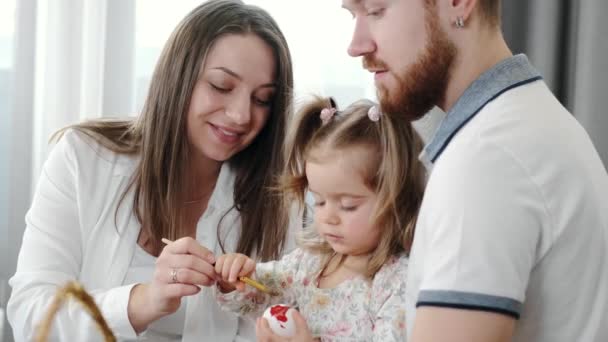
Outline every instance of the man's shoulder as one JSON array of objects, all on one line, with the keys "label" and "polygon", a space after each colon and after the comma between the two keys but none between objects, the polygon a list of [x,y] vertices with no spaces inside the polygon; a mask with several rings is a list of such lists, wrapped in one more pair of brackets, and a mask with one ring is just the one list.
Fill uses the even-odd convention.
[{"label": "man's shoulder", "polygon": [[492,141],[503,144],[522,139],[538,139],[538,132],[549,131],[566,121],[567,125],[576,125],[576,120],[571,120],[572,116],[568,111],[555,97],[547,86],[541,79],[506,91],[487,103],[462,129],[463,135],[472,135],[478,138],[482,138],[486,141]]},{"label": "man's shoulder", "polygon": [[[493,159],[491,163],[485,164],[493,170],[502,167],[506,164],[519,163],[523,168],[533,171],[537,169],[535,163],[541,161],[546,166],[552,164],[556,167],[565,167],[572,162],[572,154],[597,154],[583,128],[566,108],[560,104],[543,81],[539,80],[507,91],[488,103],[468,122],[456,133],[437,161],[434,174],[440,164],[446,164],[447,169],[452,170],[459,167],[470,168],[487,158]],[[577,146],[577,150],[572,149],[573,144]]]}]

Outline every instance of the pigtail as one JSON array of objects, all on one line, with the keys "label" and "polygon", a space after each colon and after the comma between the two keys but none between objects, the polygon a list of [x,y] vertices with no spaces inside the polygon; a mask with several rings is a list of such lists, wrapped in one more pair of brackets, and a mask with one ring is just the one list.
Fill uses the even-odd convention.
[{"label": "pigtail", "polygon": [[304,205],[305,193],[307,186],[305,171],[305,155],[309,149],[315,135],[323,125],[323,121],[321,118],[321,111],[326,108],[337,108],[335,100],[331,98],[327,98],[315,97],[314,100],[306,104],[297,112],[292,125],[288,131],[285,148],[286,166],[282,178],[280,182],[282,191],[299,201],[301,205]]},{"label": "pigtail", "polygon": [[422,148],[422,140],[409,122],[395,115],[382,115],[378,123],[380,146],[382,158],[378,167],[376,191],[381,199],[375,218],[378,224],[392,231],[385,234],[393,238],[382,238],[379,245],[370,262],[370,267],[378,270],[389,256],[402,252],[409,253],[413,239],[416,220],[423,196],[425,180],[425,172],[423,166],[418,160],[418,155]]},{"label": "pigtail", "polygon": [[402,157],[401,161],[396,160],[407,165],[403,170],[401,177],[402,177],[406,191],[402,191],[397,194],[396,201],[397,208],[401,208],[397,213],[401,216],[399,221],[405,228],[402,242],[406,253],[409,254],[413,241],[418,214],[422,201],[426,184],[426,170],[418,158],[423,148],[424,144],[420,136],[408,120],[400,120],[399,124],[405,126],[401,129],[405,130],[403,135],[407,137],[405,142],[407,147],[405,148],[396,144],[391,145],[392,150],[391,154],[401,153]]}]

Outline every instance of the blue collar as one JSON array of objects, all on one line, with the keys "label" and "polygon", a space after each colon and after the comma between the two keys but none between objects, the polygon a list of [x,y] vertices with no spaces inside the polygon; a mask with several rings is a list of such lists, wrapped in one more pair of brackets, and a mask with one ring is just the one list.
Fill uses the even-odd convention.
[{"label": "blue collar", "polygon": [[429,144],[425,147],[424,154],[433,164],[438,158],[457,132],[463,127],[487,104],[505,92],[516,87],[535,81],[542,79],[541,75],[530,63],[525,55],[521,54],[506,59],[500,62],[484,73],[475,81],[469,86],[444,118]]}]

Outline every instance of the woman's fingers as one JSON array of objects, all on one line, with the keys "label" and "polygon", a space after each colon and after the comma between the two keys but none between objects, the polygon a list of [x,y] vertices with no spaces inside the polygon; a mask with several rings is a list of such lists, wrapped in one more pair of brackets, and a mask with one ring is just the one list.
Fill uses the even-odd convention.
[{"label": "woman's fingers", "polygon": [[211,260],[215,261],[213,254],[206,248],[202,246],[195,240],[187,236],[166,245],[157,260],[156,266],[155,279],[164,283],[182,283],[209,286],[215,282],[216,276],[216,272]]},{"label": "woman's fingers", "polygon": [[172,254],[189,254],[197,256],[211,264],[215,264],[215,258],[212,252],[208,249],[203,246],[197,241],[190,237],[185,237],[177,240],[165,246],[164,250],[166,250]]},{"label": "woman's fingers", "polygon": [[176,284],[167,284],[162,290],[167,298],[181,298],[181,297],[194,295],[200,292],[201,289],[197,286],[189,284],[174,283]]},{"label": "woman's fingers", "polygon": [[214,266],[210,264],[206,261],[197,256],[193,255],[183,254],[173,254],[167,257],[165,265],[170,268],[184,269],[188,269],[197,272],[206,276],[211,279],[215,279],[216,274]]},{"label": "woman's fingers", "polygon": [[162,281],[163,282],[169,284],[179,283],[184,284],[198,285],[207,286],[212,286],[215,282],[215,278],[210,277],[197,271],[192,270],[187,268],[171,268],[169,272],[164,272],[167,273]]},{"label": "woman's fingers", "polygon": [[226,255],[220,255],[216,260],[215,265],[214,263],[215,272],[216,274],[221,275],[222,273],[224,262],[226,258]]}]

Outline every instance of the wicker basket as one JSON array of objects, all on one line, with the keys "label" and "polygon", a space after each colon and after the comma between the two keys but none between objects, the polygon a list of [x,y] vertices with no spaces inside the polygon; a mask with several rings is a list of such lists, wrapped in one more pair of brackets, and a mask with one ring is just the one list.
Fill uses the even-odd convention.
[{"label": "wicker basket", "polygon": [[82,304],[86,311],[91,315],[100,331],[103,335],[106,342],[116,342],[116,339],[106,322],[92,297],[88,294],[80,284],[76,282],[70,282],[58,290],[49,308],[47,313],[37,329],[35,341],[40,342],[47,342],[53,319],[65,301],[71,298]]}]

